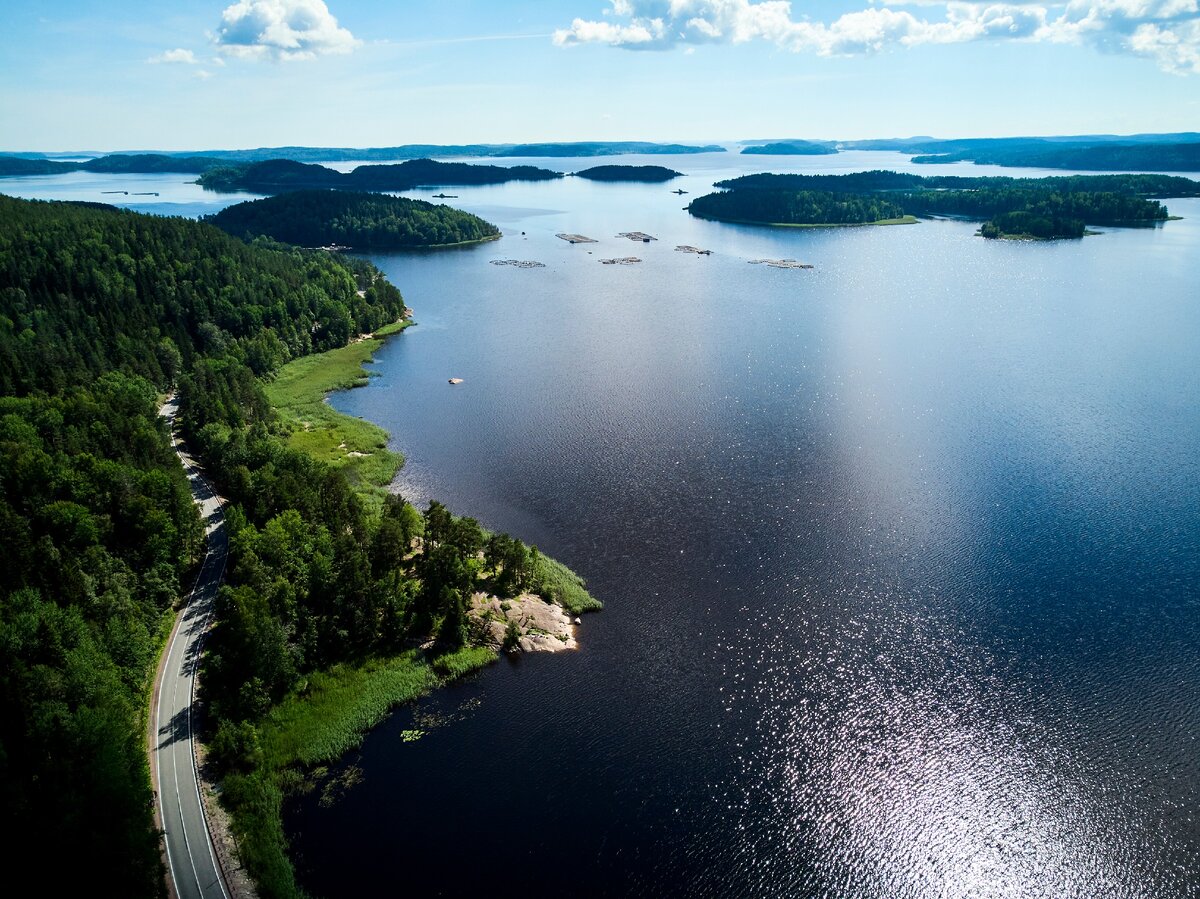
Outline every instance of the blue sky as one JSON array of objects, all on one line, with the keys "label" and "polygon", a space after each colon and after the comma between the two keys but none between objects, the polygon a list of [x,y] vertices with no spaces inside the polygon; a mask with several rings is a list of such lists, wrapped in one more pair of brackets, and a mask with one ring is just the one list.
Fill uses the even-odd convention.
[{"label": "blue sky", "polygon": [[829,0],[807,3],[772,0],[607,0],[380,2],[357,0],[205,0],[141,2],[63,0],[9,4],[0,38],[0,150],[204,149],[279,145],[387,146],[399,144],[611,139],[710,141],[768,137],[853,138],[914,135],[963,136],[1200,130],[1200,0],[1072,0],[1056,3],[974,3],[931,0]]}]

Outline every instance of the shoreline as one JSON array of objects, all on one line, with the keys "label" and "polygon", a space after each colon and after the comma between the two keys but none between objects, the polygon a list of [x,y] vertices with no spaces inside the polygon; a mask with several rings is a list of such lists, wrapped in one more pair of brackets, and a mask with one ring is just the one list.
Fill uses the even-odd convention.
[{"label": "shoreline", "polygon": [[871,222],[815,223],[787,223],[717,218],[692,213],[689,209],[689,214],[702,220],[728,224],[739,224],[778,228],[798,228],[802,229],[819,228],[846,228],[919,224],[918,216],[906,215],[897,218],[876,220]]},{"label": "shoreline", "polygon": [[[256,728],[261,760],[250,771],[229,771],[218,785],[203,777],[204,793],[229,798],[228,820],[242,869],[255,872],[252,885],[261,893],[274,896],[302,896],[283,823],[285,797],[319,788],[329,767],[357,746],[397,708],[497,662],[503,651],[550,652],[575,649],[578,615],[603,607],[586,590],[581,579],[561,563],[533,551],[530,578],[540,593],[525,590],[510,600],[488,593],[486,577],[470,596],[468,616],[475,622],[477,644],[449,650],[431,640],[393,655],[376,655],[314,671],[269,711]],[[404,460],[402,454],[386,449],[390,434],[377,424],[339,412],[326,401],[331,393],[368,385],[370,373],[362,367],[388,339],[416,323],[406,317],[336,349],[290,361],[264,386],[270,403],[289,427],[288,444],[346,471],[356,492],[376,508],[382,506],[388,487]],[[517,628],[516,647],[509,642],[508,628]]]}]

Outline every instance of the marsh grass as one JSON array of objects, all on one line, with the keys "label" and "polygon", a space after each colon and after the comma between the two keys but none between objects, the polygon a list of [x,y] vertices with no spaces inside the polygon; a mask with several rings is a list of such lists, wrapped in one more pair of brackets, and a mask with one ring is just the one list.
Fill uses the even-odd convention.
[{"label": "marsh grass", "polygon": [[468,674],[481,669],[495,661],[498,657],[497,653],[489,647],[469,646],[452,652],[444,654],[433,660],[433,669],[448,681],[460,678]]},{"label": "marsh grass", "polygon": [[[228,774],[223,782],[223,801],[233,812],[232,819],[243,864],[252,873],[263,897],[302,897],[287,852],[287,843],[282,823],[282,803],[284,794],[305,786],[304,770],[334,761],[361,743],[364,735],[398,705],[417,699],[445,681],[418,652],[408,652],[385,659],[370,659],[357,664],[343,664],[311,675],[304,686],[284,699],[259,726],[262,761],[252,772]],[[472,670],[465,659],[450,666],[454,670]],[[459,656],[471,651],[463,650],[450,655]]]},{"label": "marsh grass", "polygon": [[535,592],[548,599],[556,600],[569,612],[574,615],[602,609],[602,603],[588,593],[583,580],[563,564],[549,557],[539,554],[535,566],[533,579]]},{"label": "marsh grass", "polygon": [[368,382],[369,374],[363,367],[382,345],[385,339],[409,326],[408,320],[378,328],[373,337],[322,353],[298,358],[283,366],[265,388],[268,399],[289,430],[288,442],[295,448],[344,470],[351,483],[368,497],[375,496],[391,482],[403,461],[402,455],[387,450],[388,435],[385,430],[367,421],[338,412],[325,401],[330,392],[362,386]]}]

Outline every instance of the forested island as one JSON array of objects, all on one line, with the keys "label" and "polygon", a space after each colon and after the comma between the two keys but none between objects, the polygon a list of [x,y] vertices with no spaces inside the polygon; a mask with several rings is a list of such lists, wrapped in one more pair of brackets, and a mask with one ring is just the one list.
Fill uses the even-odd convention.
[{"label": "forested island", "polygon": [[438,162],[427,158],[391,165],[362,165],[345,174],[323,166],[280,159],[211,169],[200,176],[198,183],[206,189],[217,191],[245,191],[270,194],[293,190],[326,188],[344,190],[377,191],[399,191],[422,187],[486,185],[520,181],[554,180],[563,177],[561,173],[531,166],[500,166]]},{"label": "forested island", "polygon": [[379,194],[322,190],[305,190],[285,193],[272,197],[233,205],[204,220],[243,240],[263,236],[294,245],[313,247],[336,245],[358,249],[390,249],[462,245],[498,238],[501,232],[495,226],[472,214],[443,205],[436,205],[425,201]]},{"label": "forested island", "polygon": [[925,177],[904,173],[876,171],[842,175],[751,175],[716,183],[726,191],[696,198],[687,208],[696,216],[724,221],[780,225],[868,224],[899,221],[902,216],[956,215],[984,221],[982,237],[1082,237],[1086,225],[1148,225],[1167,220],[1168,210],[1155,197],[1200,195],[1200,184],[1189,179],[1163,175],[1110,175],[1053,177],[1040,179],[995,177],[966,178],[951,176]]},{"label": "forested island", "polygon": [[825,144],[807,141],[783,141],[745,146],[741,151],[741,155],[833,155],[839,151],[833,146]]},{"label": "forested island", "polygon": [[62,174],[75,171],[86,171],[100,173],[128,173],[132,174],[165,173],[200,174],[222,164],[217,160],[199,157],[184,157],[161,154],[144,154],[128,155],[116,154],[96,158],[81,162],[44,159],[31,159],[14,156],[0,156],[0,176],[20,176],[54,174]]},{"label": "forested island", "polygon": [[[307,251],[260,239],[249,245],[208,224],[149,216],[93,205],[0,199],[0,518],[4,531],[5,565],[0,568],[0,724],[8,852],[38,873],[40,891],[59,895],[100,882],[115,896],[162,896],[165,890],[145,744],[148,691],[159,651],[202,550],[202,528],[157,407],[160,393],[178,384],[182,431],[225,497],[230,558],[202,668],[210,763],[216,767],[242,857],[265,896],[297,895],[279,819],[283,790],[302,784],[308,767],[337,758],[393,705],[494,659],[496,622],[472,611],[475,590],[503,599],[524,590],[557,602],[573,614],[599,606],[573,574],[535,550],[432,503],[423,513],[382,489],[401,460],[385,450],[386,435],[321,403],[325,389],[361,380],[359,364],[375,342],[349,344],[360,332],[386,333],[406,312],[400,292],[367,262],[322,251]],[[506,646],[521,640],[520,628],[501,627]],[[71,846],[72,864],[62,865],[62,846]],[[428,652],[407,648],[431,637]]]},{"label": "forested island", "polygon": [[682,176],[682,173],[661,166],[643,165],[639,166],[621,165],[604,165],[589,168],[575,173],[576,176],[590,180],[612,182],[629,182],[662,183]]}]

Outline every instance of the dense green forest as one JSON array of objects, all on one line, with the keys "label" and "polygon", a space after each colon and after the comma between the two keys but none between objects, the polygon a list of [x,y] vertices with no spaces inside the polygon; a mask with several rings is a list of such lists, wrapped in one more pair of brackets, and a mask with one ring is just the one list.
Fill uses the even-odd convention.
[{"label": "dense green forest", "polygon": [[[157,413],[157,395],[173,382],[179,384],[182,430],[228,501],[229,564],[203,669],[202,692],[209,705],[210,747],[246,861],[268,896],[295,892],[278,825],[281,775],[259,751],[258,728],[280,701],[302,705],[299,687],[332,665],[383,665],[411,639],[433,637],[451,651],[476,635],[466,607],[475,588],[506,595],[528,587],[577,611],[598,606],[568,571],[504,534],[491,534],[433,502],[423,514],[398,497],[374,502],[338,468],[288,444],[288,429],[265,397],[262,380],[289,358],[344,345],[354,336],[401,317],[402,296],[368,263],[265,241],[246,244],[205,223],[140,215],[101,206],[0,199],[0,516],[4,529],[4,564],[0,570],[0,786],[10,850],[38,873],[41,890],[58,895],[98,882],[122,896],[161,896],[163,885],[145,746],[147,692],[158,652],[201,547],[202,532],[183,473]],[[480,664],[492,651],[469,649],[441,664],[449,674]],[[62,845],[71,845],[76,863],[61,865]]]},{"label": "dense green forest", "polygon": [[665,182],[681,176],[682,173],[660,166],[643,165],[639,166],[621,165],[604,165],[593,167],[576,172],[576,176],[591,180],[611,182],[634,182],[657,183]]},{"label": "dense green forest", "polygon": [[39,894],[62,895],[104,884],[103,892],[125,896],[156,896],[164,893],[145,740],[147,690],[157,654],[170,625],[169,610],[182,594],[203,536],[187,483],[158,417],[155,386],[144,378],[113,372],[57,392],[0,398],[0,520],[3,530],[3,561],[0,572],[0,787],[6,854],[37,878]]},{"label": "dense green forest", "polygon": [[900,206],[879,195],[839,193],[825,191],[746,190],[715,193],[696,198],[688,205],[688,211],[699,217],[725,221],[776,224],[863,224],[898,218],[904,214]]},{"label": "dense green forest", "polygon": [[746,146],[740,152],[744,155],[832,155],[838,152],[836,148],[827,144],[804,141],[782,141]]},{"label": "dense green forest", "polygon": [[832,224],[873,221],[901,216],[957,215],[986,221],[982,236],[1081,237],[1087,224],[1104,225],[1152,224],[1168,219],[1167,208],[1150,197],[1199,195],[1200,183],[1166,175],[1110,175],[1055,177],[1042,179],[993,177],[924,177],[903,173],[876,171],[842,175],[750,175],[717,183],[727,191],[696,198],[688,208],[695,215],[718,220],[772,224]]},{"label": "dense green forest", "polygon": [[384,249],[454,245],[490,239],[500,236],[499,229],[474,215],[443,205],[387,195],[326,190],[290,192],[264,199],[233,205],[204,220],[231,234],[244,239],[262,235],[286,243],[312,247],[335,245],[366,249]]},{"label": "dense green forest", "polygon": [[29,202],[0,196],[0,260],[0,394],[63,390],[114,370],[142,376],[158,385],[168,384],[199,355],[231,355],[262,376],[290,358],[344,344],[354,334],[397,319],[404,308],[399,292],[362,261],[268,245],[250,246],[209,225],[76,204]]},{"label": "dense green forest", "polygon": [[209,190],[228,191],[240,190],[271,194],[291,190],[329,188],[348,190],[397,191],[423,187],[500,184],[512,181],[536,181],[562,178],[560,173],[530,166],[500,166],[437,162],[426,158],[392,165],[362,165],[347,173],[342,173],[324,166],[283,160],[275,160],[214,168],[201,175],[197,182]]}]

